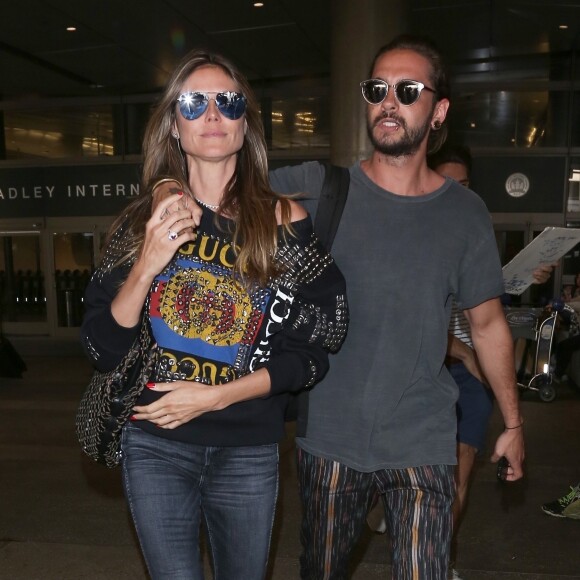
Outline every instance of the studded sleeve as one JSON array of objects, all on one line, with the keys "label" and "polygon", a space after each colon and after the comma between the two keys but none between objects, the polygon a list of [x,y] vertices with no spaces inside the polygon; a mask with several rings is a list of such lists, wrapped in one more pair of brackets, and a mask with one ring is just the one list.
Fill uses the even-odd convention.
[{"label": "studded sleeve", "polygon": [[84,302],[85,306],[85,314],[81,328],[81,339],[82,345],[93,366],[101,371],[109,371],[116,367],[131,347],[139,333],[140,325],[130,328],[123,327],[118,324],[111,313],[111,304],[126,275],[122,268],[115,268],[107,272],[97,269],[93,275],[85,292]]},{"label": "studded sleeve", "polygon": [[285,270],[275,286],[276,298],[281,306],[285,299],[288,304],[288,313],[281,330],[274,335],[271,342],[271,356],[264,366],[270,374],[272,394],[310,387],[324,376],[329,366],[329,354],[338,351],[345,337],[348,325],[348,310],[345,281],[333,258],[325,251],[312,231],[311,223],[309,219],[296,223],[296,236],[280,247],[277,254],[277,259]]},{"label": "studded sleeve", "polygon": [[116,321],[111,312],[111,304],[117,293],[127,276],[132,265],[132,260],[125,261],[122,265],[118,265],[119,259],[124,253],[124,242],[126,231],[124,227],[120,227],[115,233],[109,242],[100,263],[93,273],[84,295],[84,301],[85,313],[81,327],[81,342],[86,354],[95,368],[103,372],[110,371],[118,365],[130,349],[139,333],[140,325],[130,328],[120,326]]}]

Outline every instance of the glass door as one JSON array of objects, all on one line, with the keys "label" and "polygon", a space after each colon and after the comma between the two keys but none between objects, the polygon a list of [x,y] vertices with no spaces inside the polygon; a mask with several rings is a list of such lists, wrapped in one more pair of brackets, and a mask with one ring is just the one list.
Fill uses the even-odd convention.
[{"label": "glass door", "polygon": [[47,316],[46,271],[44,266],[41,231],[24,231],[15,229],[14,231],[5,230],[0,232],[0,321],[3,331],[9,334],[46,334],[48,330]]},{"label": "glass door", "polygon": [[48,319],[51,336],[77,336],[84,312],[83,300],[85,290],[97,263],[101,246],[107,229],[107,223],[96,223],[91,219],[83,226],[83,220],[74,218],[60,220],[49,224],[46,232],[50,263],[49,267],[51,283],[47,292],[49,304]]},{"label": "glass door", "polygon": [[94,234],[90,232],[52,232],[53,267],[56,302],[56,323],[58,328],[72,328],[81,326],[83,314],[83,297],[85,289],[95,265],[94,244]]}]

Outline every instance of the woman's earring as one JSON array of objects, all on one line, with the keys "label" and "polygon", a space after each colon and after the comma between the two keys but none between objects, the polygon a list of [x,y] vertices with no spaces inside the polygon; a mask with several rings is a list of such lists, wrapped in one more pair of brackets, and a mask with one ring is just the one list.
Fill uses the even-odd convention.
[{"label": "woman's earring", "polygon": [[175,133],[173,132],[171,133],[173,138],[174,138],[178,141],[179,141],[179,137],[180,138],[178,133]]}]

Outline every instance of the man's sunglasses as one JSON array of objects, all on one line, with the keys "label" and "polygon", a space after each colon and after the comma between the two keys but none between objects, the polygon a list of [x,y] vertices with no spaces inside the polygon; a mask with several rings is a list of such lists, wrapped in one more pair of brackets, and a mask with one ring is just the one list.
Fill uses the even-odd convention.
[{"label": "man's sunglasses", "polygon": [[[412,80],[402,80],[390,86],[393,88],[395,97],[402,105],[409,106],[415,104],[418,100],[423,90],[436,93],[436,91],[426,86],[421,82]],[[381,79],[369,79],[360,83],[363,97],[370,105],[377,105],[381,103],[386,99],[389,89],[389,84],[385,81]]]},{"label": "man's sunglasses", "polygon": [[211,98],[215,101],[218,111],[225,117],[231,120],[235,120],[240,119],[246,110],[247,101],[245,96],[241,93],[229,91],[208,93],[196,91],[182,94],[177,100],[179,104],[179,110],[182,116],[188,120],[195,120],[202,116],[208,108]]}]

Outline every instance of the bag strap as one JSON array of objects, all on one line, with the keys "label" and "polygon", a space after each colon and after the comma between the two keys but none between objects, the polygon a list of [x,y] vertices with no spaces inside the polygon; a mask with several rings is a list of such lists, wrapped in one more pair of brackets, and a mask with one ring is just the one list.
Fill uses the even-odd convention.
[{"label": "bag strap", "polygon": [[346,201],[348,193],[350,178],[349,169],[330,164],[325,164],[325,175],[315,219],[314,229],[317,236],[327,251],[331,249]]}]

